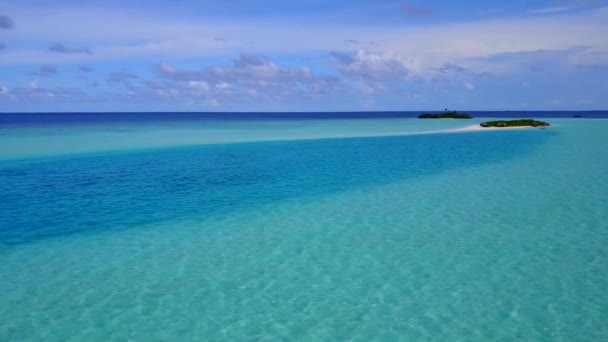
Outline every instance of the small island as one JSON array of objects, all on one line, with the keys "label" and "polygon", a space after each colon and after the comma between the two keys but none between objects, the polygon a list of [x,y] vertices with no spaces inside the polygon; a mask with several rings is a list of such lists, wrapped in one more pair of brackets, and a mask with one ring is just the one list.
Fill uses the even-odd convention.
[{"label": "small island", "polygon": [[489,121],[481,123],[480,126],[485,128],[492,127],[498,127],[502,128],[511,127],[547,127],[551,125],[548,123],[543,121],[539,121],[531,119],[519,119],[515,120],[503,120]]},{"label": "small island", "polygon": [[474,117],[470,115],[465,113],[461,113],[454,111],[446,111],[442,113],[424,113],[418,116],[418,118],[423,119],[442,119],[446,118],[455,119],[471,119]]}]

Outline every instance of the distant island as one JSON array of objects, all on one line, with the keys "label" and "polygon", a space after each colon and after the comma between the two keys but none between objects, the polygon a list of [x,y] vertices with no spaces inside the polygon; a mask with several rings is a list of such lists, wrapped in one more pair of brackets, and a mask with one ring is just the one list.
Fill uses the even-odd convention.
[{"label": "distant island", "polygon": [[471,119],[474,117],[470,115],[465,113],[461,113],[454,111],[446,111],[442,113],[431,114],[433,113],[424,113],[418,116],[418,118],[423,119],[442,119],[446,118],[455,119]]},{"label": "distant island", "polygon": [[531,119],[518,119],[514,120],[503,120],[489,121],[481,123],[480,126],[485,128],[490,127],[502,127],[500,128],[507,127],[546,127],[551,125],[548,123],[543,121],[539,121]]}]

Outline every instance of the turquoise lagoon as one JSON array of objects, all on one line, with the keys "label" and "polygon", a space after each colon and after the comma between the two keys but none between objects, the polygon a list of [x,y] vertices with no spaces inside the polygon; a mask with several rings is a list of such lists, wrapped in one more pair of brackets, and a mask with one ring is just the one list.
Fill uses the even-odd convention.
[{"label": "turquoise lagoon", "polygon": [[4,124],[0,132],[0,341],[349,341],[508,341],[599,341],[608,339],[608,119],[548,119],[553,125],[549,130],[531,129],[450,132],[454,129],[480,122],[452,120],[427,121],[403,118],[339,119],[321,120],[223,120],[67,123]]}]

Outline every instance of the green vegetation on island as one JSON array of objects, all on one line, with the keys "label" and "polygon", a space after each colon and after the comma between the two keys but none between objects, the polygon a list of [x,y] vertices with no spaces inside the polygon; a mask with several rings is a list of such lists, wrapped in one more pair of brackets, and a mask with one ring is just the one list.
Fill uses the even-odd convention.
[{"label": "green vegetation on island", "polygon": [[515,120],[502,120],[490,121],[484,122],[479,125],[482,127],[540,127],[546,127],[551,125],[546,122],[529,119],[517,119]]},{"label": "green vegetation on island", "polygon": [[423,119],[442,119],[446,118],[457,119],[471,119],[474,117],[470,115],[465,113],[461,113],[454,111],[446,111],[442,113],[424,113],[418,116],[418,118]]}]

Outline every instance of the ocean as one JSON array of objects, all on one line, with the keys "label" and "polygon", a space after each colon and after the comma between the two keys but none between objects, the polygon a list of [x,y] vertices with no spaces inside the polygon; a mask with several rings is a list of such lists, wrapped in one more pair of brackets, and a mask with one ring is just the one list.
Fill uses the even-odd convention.
[{"label": "ocean", "polygon": [[[555,341],[599,341],[608,338],[608,168],[608,112],[476,112],[474,120],[418,120],[413,112],[390,113],[60,113],[0,114],[0,340],[5,341],[381,341],[477,341],[500,340]],[[549,129],[476,130],[463,128],[483,122],[485,117],[536,117],[552,123]]]}]

